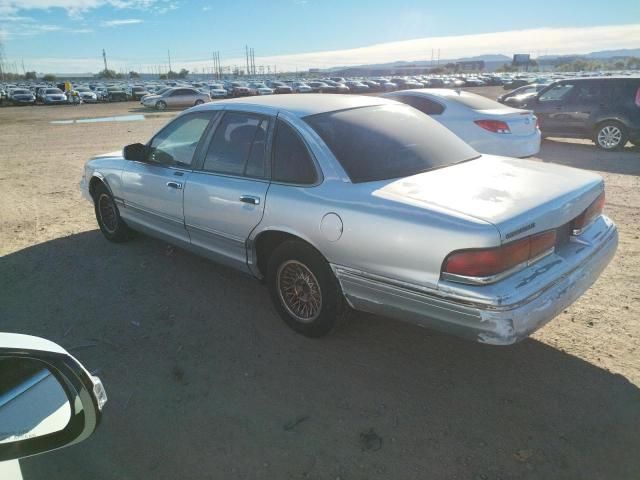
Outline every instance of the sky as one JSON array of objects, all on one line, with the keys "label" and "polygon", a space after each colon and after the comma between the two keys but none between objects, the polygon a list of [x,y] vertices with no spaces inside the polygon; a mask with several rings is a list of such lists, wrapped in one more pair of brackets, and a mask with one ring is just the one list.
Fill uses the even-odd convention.
[{"label": "sky", "polygon": [[173,70],[185,69],[201,71],[212,68],[212,52],[218,51],[222,65],[243,67],[245,44],[254,49],[256,65],[276,66],[277,71],[388,62],[398,60],[428,60],[439,51],[441,60],[487,54],[529,53],[533,55],[584,53],[601,50],[640,47],[640,3],[636,0],[588,0],[523,3],[521,7],[513,3],[467,0],[443,1],[391,0],[244,0],[240,1],[160,0],[0,0],[0,36],[6,61],[22,72],[22,61],[26,69],[46,73],[68,73],[97,72],[103,68],[101,53],[106,50],[110,68],[120,71],[134,70],[145,73],[167,68],[169,50]]}]

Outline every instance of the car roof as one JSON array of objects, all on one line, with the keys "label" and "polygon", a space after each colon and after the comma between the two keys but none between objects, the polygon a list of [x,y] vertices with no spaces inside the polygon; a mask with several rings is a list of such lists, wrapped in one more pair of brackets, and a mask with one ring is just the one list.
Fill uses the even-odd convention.
[{"label": "car roof", "polygon": [[328,94],[310,94],[301,95],[283,95],[234,99],[218,101],[202,105],[199,110],[215,109],[220,106],[228,106],[258,107],[262,110],[270,110],[274,114],[280,111],[284,111],[294,116],[301,117],[340,110],[370,106],[393,104],[398,104],[392,100],[371,96]]}]

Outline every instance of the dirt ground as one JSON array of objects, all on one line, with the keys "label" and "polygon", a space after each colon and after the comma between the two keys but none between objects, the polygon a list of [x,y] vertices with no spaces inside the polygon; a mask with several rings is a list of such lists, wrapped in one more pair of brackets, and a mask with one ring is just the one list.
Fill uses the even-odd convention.
[{"label": "dirt ground", "polygon": [[50,121],[141,113],[135,104],[0,108],[0,330],[44,336],[63,345],[102,378],[109,396],[102,423],[92,438],[82,444],[22,461],[25,479],[442,479],[639,479],[640,469],[640,149],[605,154],[586,141],[545,140],[538,159],[598,171],[607,181],[607,212],[620,226],[620,246],[616,257],[597,283],[580,300],[531,338],[512,347],[490,347],[464,341],[399,322],[360,313],[332,337],[314,341],[295,334],[283,325],[271,306],[266,289],[248,277],[142,235],[122,246],[108,243],[97,229],[92,206],[81,199],[78,187],[83,163],[92,155],[119,149],[125,144],[146,140],[176,112],[152,113],[143,121],[55,124]]}]

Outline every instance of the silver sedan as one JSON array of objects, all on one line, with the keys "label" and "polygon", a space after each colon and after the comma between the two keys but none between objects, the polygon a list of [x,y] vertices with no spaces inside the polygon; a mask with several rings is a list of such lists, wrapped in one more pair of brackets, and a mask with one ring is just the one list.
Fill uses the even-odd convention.
[{"label": "silver sedan", "polygon": [[145,144],[127,145],[123,151],[98,156],[87,162],[81,184],[85,196],[94,204],[98,225],[107,239],[119,243],[129,239],[129,229],[142,231],[265,280],[276,308],[286,323],[297,332],[314,337],[330,333],[350,308],[405,320],[489,344],[509,344],[521,340],[553,318],[590,287],[615,254],[618,238],[615,224],[603,214],[604,187],[602,178],[594,173],[551,164],[479,154],[444,127],[413,108],[385,98],[308,94],[222,101],[190,109],[173,120]]},{"label": "silver sedan", "polygon": [[189,87],[176,87],[168,89],[157,95],[146,95],[141,99],[141,103],[146,107],[154,108],[158,110],[164,110],[168,108],[182,108],[195,106],[210,102],[211,98],[209,94]]}]

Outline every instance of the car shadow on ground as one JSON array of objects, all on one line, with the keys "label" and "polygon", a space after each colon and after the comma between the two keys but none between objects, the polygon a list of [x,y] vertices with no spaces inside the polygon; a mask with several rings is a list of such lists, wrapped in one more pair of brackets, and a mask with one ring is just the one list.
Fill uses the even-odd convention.
[{"label": "car shadow on ground", "polygon": [[607,152],[599,149],[593,144],[579,143],[560,139],[548,138],[542,141],[540,152],[535,156],[546,162],[550,162],[583,169],[620,174],[635,175],[640,175],[640,147],[635,147],[630,144],[621,151]]},{"label": "car shadow on ground", "polygon": [[0,259],[0,330],[44,336],[62,344],[103,379],[109,398],[100,427],[94,436],[82,444],[22,461],[25,479],[253,478],[530,478],[631,479],[640,471],[640,390],[626,379],[532,339],[511,347],[491,347],[463,341],[404,323],[360,314],[332,336],[314,341],[292,333],[274,313],[265,288],[248,277],[142,235],[127,244],[110,244],[96,231],[89,231],[26,248]]}]

